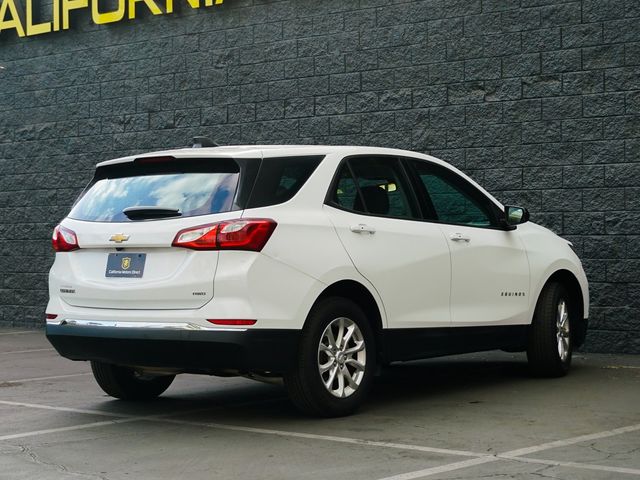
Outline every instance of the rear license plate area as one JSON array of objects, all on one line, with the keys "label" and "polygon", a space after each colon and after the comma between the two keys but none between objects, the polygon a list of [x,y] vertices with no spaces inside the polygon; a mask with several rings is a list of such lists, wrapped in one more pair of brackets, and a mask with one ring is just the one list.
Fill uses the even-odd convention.
[{"label": "rear license plate area", "polygon": [[110,253],[108,256],[105,276],[108,277],[133,278],[140,278],[143,276],[146,259],[146,253]]}]

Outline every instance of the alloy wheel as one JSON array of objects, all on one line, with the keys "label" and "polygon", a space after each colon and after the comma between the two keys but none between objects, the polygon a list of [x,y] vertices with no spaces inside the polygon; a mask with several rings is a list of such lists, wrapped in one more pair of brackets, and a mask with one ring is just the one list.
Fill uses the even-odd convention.
[{"label": "alloy wheel", "polygon": [[340,317],[333,320],[328,324],[320,338],[318,350],[318,370],[326,390],[334,396],[340,398],[349,397],[357,391],[364,377],[367,358],[365,340],[362,332],[356,323],[347,317]]},{"label": "alloy wheel", "polygon": [[563,299],[560,299],[557,306],[556,323],[556,332],[558,353],[562,362],[566,361],[569,355],[570,349],[570,327],[569,314],[567,302]]}]

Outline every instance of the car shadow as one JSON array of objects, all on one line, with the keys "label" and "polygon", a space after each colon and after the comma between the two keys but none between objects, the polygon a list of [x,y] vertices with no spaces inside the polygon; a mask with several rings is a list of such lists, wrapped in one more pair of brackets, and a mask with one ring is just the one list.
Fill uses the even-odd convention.
[{"label": "car shadow", "polygon": [[[483,403],[478,399],[492,392],[497,395],[496,389],[513,389],[548,380],[529,376],[525,355],[496,352],[490,352],[394,364],[383,368],[375,380],[369,398],[356,414],[395,415],[403,411],[423,407],[426,402]],[[315,421],[296,410],[287,397],[284,387],[241,379],[237,379],[217,385],[214,376],[210,386],[200,381],[196,387],[176,385],[156,401],[133,403],[110,399],[99,404],[98,408],[113,414],[135,415],[170,415],[174,417],[187,416],[194,421],[230,423],[256,421],[268,421],[283,424],[308,420]],[[572,375],[577,375],[587,367],[574,364]]]}]

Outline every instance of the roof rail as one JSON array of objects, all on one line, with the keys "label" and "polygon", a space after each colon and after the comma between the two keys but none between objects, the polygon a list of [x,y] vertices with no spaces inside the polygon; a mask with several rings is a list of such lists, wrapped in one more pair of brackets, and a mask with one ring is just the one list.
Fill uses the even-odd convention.
[{"label": "roof rail", "polygon": [[221,146],[210,139],[207,137],[202,136],[198,136],[193,138],[193,144],[192,148],[218,147]]}]

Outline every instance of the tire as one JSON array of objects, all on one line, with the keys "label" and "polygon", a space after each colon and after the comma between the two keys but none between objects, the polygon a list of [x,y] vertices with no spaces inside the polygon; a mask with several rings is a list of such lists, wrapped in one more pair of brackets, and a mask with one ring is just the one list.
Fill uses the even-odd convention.
[{"label": "tire", "polygon": [[170,386],[176,375],[159,376],[143,375],[139,375],[134,369],[100,362],[92,361],[91,364],[92,371],[95,379],[104,392],[113,397],[125,400],[149,400],[158,397]]},{"label": "tire", "polygon": [[574,324],[576,308],[567,290],[562,284],[553,282],[546,285],[543,289],[537,303],[529,336],[527,355],[531,373],[536,376],[549,377],[561,377],[567,374],[571,366],[573,344],[571,332],[571,328]]},{"label": "tire", "polygon": [[[300,340],[297,364],[285,376],[285,386],[294,405],[303,412],[314,416],[331,417],[345,416],[354,412],[362,403],[370,390],[376,368],[376,351],[373,331],[362,310],[350,300],[339,297],[330,297],[320,301],[309,314]],[[345,332],[350,332],[346,343],[338,340],[345,338]],[[340,329],[344,333],[340,337]]]}]

